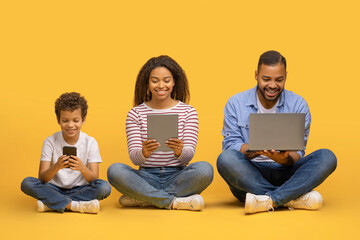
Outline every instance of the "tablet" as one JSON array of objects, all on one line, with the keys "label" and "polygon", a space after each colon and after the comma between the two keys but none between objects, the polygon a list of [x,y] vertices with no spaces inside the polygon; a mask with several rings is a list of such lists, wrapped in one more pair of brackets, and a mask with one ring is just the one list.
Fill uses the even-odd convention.
[{"label": "tablet", "polygon": [[295,151],[303,150],[305,146],[304,136],[305,132],[305,113],[256,113],[250,114],[249,121],[249,150],[252,151],[266,150]]},{"label": "tablet", "polygon": [[147,115],[147,139],[153,139],[157,140],[160,144],[160,147],[155,150],[155,152],[158,151],[163,151],[168,152],[173,150],[165,145],[165,141],[169,140],[171,138],[178,138],[178,114],[161,114],[157,115],[151,114],[153,115]]}]

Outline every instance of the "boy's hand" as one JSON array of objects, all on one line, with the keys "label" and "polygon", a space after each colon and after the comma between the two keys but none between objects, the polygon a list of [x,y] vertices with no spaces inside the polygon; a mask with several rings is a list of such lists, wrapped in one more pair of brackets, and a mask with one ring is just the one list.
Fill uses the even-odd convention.
[{"label": "boy's hand", "polygon": [[159,143],[155,140],[153,139],[149,139],[151,140],[147,140],[142,143],[142,153],[145,158],[147,158],[151,155],[153,151],[157,149],[160,145],[160,143]]},{"label": "boy's hand", "polygon": [[55,165],[59,170],[65,168],[69,167],[69,161],[70,157],[71,156],[63,155],[59,157],[58,160]]},{"label": "boy's hand", "polygon": [[69,159],[69,163],[70,169],[75,170],[82,172],[86,169],[86,166],[85,166],[80,158],[76,156],[71,155]]},{"label": "boy's hand", "polygon": [[179,139],[170,138],[167,142],[166,140],[166,145],[173,150],[176,157],[179,157],[181,155],[183,147],[183,141]]}]

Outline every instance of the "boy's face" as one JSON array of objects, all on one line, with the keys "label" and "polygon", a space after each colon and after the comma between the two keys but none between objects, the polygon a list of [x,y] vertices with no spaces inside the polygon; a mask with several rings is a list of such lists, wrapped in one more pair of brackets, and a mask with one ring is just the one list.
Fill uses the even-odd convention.
[{"label": "boy's face", "polygon": [[85,123],[85,118],[83,122],[81,115],[81,109],[79,108],[71,112],[72,111],[65,111],[61,110],[60,113],[60,119],[59,124],[61,128],[63,135],[64,138],[69,144],[70,142],[75,144],[78,139],[82,125]]}]

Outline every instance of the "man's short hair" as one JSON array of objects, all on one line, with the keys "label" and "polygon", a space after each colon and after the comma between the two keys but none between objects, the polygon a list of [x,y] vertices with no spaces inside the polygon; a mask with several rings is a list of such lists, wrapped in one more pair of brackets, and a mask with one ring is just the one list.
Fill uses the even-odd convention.
[{"label": "man's short hair", "polygon": [[286,60],[279,52],[272,50],[270,51],[265,52],[260,56],[258,64],[258,71],[259,73],[262,64],[270,66],[277,65],[275,64],[282,63],[284,66],[286,72]]},{"label": "man's short hair", "polygon": [[58,122],[60,122],[60,112],[63,111],[71,111],[71,112],[77,109],[81,109],[81,115],[83,122],[87,114],[87,111],[88,107],[86,99],[78,93],[76,92],[71,92],[69,93],[65,93],[60,96],[55,102],[55,111],[57,118]]}]

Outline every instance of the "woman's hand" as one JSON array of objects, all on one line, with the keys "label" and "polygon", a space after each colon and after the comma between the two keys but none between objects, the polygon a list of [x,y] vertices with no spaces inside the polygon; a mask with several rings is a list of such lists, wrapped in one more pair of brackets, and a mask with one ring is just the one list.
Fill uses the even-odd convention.
[{"label": "woman's hand", "polygon": [[174,152],[175,156],[178,157],[181,155],[183,147],[183,141],[179,139],[170,138],[169,140],[165,142],[167,146],[171,148]]},{"label": "woman's hand", "polygon": [[153,139],[149,139],[151,140],[147,140],[142,143],[142,153],[145,158],[148,158],[152,153],[154,151],[159,147],[160,147],[160,143],[159,143],[155,140]]}]

